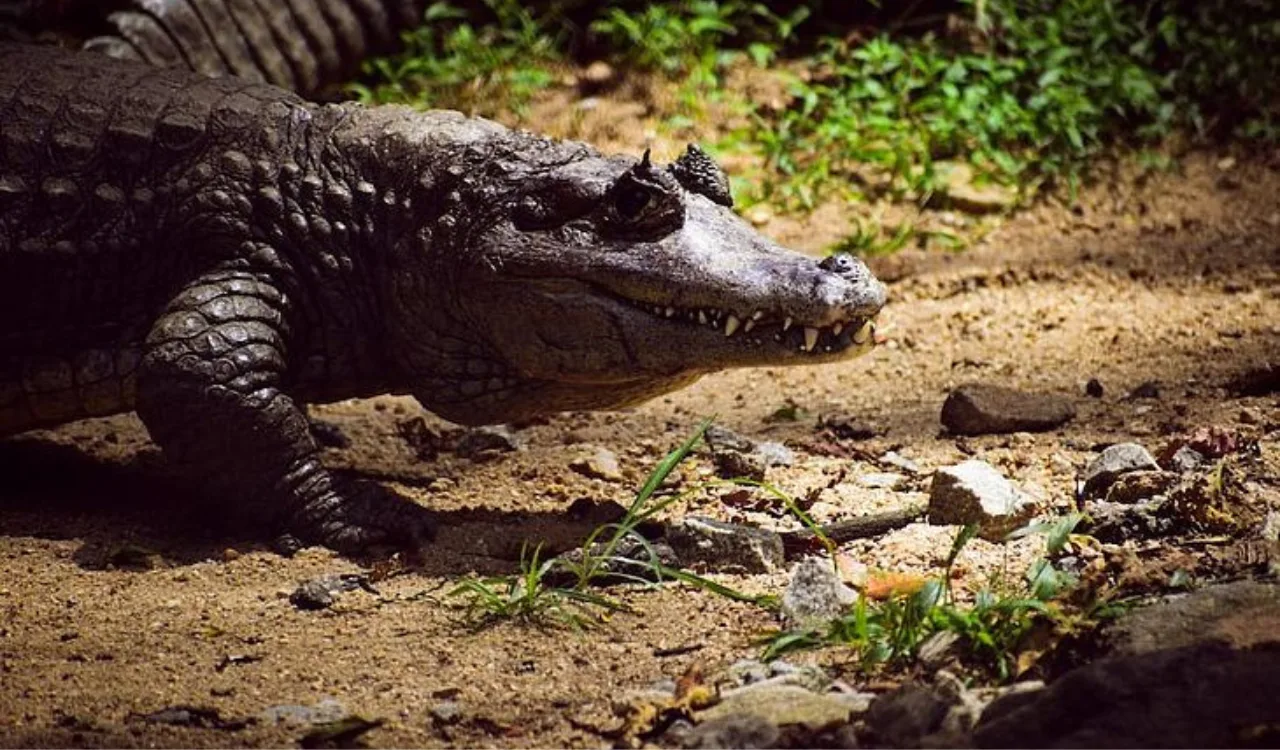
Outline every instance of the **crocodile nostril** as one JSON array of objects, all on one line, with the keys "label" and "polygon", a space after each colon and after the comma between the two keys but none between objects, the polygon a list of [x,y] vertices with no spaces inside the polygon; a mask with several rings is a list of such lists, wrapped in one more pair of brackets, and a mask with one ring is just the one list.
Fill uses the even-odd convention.
[{"label": "crocodile nostril", "polygon": [[847,253],[836,253],[825,257],[818,265],[824,270],[844,276],[850,276],[865,273],[865,265],[855,257]]}]

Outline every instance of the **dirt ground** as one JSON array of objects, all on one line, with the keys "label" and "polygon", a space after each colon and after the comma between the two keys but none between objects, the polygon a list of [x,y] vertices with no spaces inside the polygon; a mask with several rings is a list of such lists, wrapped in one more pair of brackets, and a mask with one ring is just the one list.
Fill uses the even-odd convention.
[{"label": "dirt ground", "polygon": [[[400,435],[399,424],[424,413],[412,400],[385,398],[317,406],[314,414],[339,426],[352,445],[329,451],[332,464],[381,478],[452,520],[418,572],[381,581],[375,593],[352,591],[326,612],[300,611],[286,597],[302,580],[361,569],[358,563],[315,548],[284,559],[261,541],[223,534],[192,514],[184,492],[167,484],[143,430],[131,415],[82,423],[0,445],[0,746],[295,746],[306,729],[262,719],[245,727],[175,727],[139,718],[180,704],[216,710],[221,719],[257,717],[272,706],[341,704],[340,711],[386,722],[364,738],[372,746],[607,746],[611,700],[700,664],[709,670],[760,653],[754,639],[774,622],[758,608],[685,587],[617,594],[634,608],[582,633],[509,624],[472,629],[445,593],[467,573],[511,572],[522,541],[546,539],[564,546],[590,527],[590,503],[627,502],[652,465],[708,414],[738,433],[796,445],[798,462],[769,476],[791,494],[817,493],[813,513],[828,522],[922,500],[923,481],[904,492],[865,488],[853,478],[882,469],[862,461],[819,456],[803,449],[821,417],[855,418],[880,432],[863,445],[871,455],[893,448],[929,471],[975,454],[1043,498],[1046,513],[1070,507],[1075,476],[1099,443],[1133,440],[1155,446],[1168,433],[1198,425],[1248,423],[1263,434],[1262,451],[1273,456],[1280,438],[1280,396],[1237,397],[1227,385],[1280,355],[1280,161],[1275,154],[1189,153],[1180,172],[1139,179],[1123,172],[1086,192],[1076,210],[1051,202],[1012,216],[965,253],[911,251],[875,262],[881,277],[891,282],[891,302],[880,318],[885,343],[866,357],[833,366],[724,372],[671,395],[622,413],[565,415],[518,431],[524,449],[477,464],[450,454],[422,461]],[[1056,432],[958,440],[941,432],[938,410],[948,389],[971,380],[1068,395],[1078,405],[1078,418]],[[916,524],[846,550],[870,567],[924,573],[945,555],[956,529]],[[851,209],[836,205],[805,218],[778,218],[760,229],[794,247],[818,253],[846,228]],[[974,542],[960,562],[966,580],[975,580],[1036,551]],[[623,463],[624,481],[587,479],[569,466],[590,445],[612,449]],[[690,511],[754,523],[785,525],[783,517],[731,508],[713,491],[695,499]],[[606,149],[635,151],[640,126],[587,133]],[[719,577],[747,591],[779,591],[786,575]],[[1129,391],[1150,380],[1161,383],[1158,399],[1127,399]],[[770,415],[789,402],[803,410],[797,422],[772,422]],[[682,468],[686,482],[711,473],[704,455]],[[431,710],[445,700],[456,702],[460,714],[443,720]],[[143,565],[120,567],[120,550],[135,550]],[[1101,399],[1083,393],[1090,377],[1105,385]],[[839,654],[799,657],[839,664]]]}]

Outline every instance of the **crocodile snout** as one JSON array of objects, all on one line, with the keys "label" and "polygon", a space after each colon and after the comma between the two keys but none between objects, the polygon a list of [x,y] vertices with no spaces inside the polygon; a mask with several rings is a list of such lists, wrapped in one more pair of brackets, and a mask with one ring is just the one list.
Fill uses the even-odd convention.
[{"label": "crocodile snout", "polygon": [[873,317],[887,303],[887,289],[872,273],[863,261],[847,253],[835,253],[824,258],[818,264],[821,269],[843,280],[846,284],[842,285],[846,304],[852,306],[858,315],[866,317]]}]

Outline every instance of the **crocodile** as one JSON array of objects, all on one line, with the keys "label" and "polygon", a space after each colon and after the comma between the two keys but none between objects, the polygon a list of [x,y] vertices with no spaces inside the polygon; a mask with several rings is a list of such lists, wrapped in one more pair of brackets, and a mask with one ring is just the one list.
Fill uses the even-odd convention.
[{"label": "crocodile", "polygon": [[833,362],[869,350],[886,290],[861,261],[843,253],[819,259],[778,247],[735,214],[725,173],[694,145],[665,167],[644,156],[604,155],[582,143],[554,140],[455,112],[312,102],[268,84],[161,68],[48,46],[0,44],[0,436],[135,410],[155,443],[205,497],[299,542],[352,551],[383,544],[416,546],[430,541],[433,526],[428,511],[379,483],[341,478],[324,467],[304,405],[383,394],[411,395],[437,416],[463,424],[506,423],[571,410],[611,409],[635,404],[726,368]]},{"label": "crocodile", "polygon": [[114,0],[105,3],[86,0],[0,0],[0,20],[31,33],[51,33],[65,41],[109,56],[158,66],[189,69],[212,77],[229,76],[274,84],[313,99],[332,85],[350,81],[366,58],[400,49],[402,33],[423,23],[428,0]]}]

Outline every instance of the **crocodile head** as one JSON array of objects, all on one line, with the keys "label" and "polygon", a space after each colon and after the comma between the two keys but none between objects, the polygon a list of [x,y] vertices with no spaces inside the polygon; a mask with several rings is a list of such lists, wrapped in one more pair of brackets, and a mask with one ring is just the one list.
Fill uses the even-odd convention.
[{"label": "crocodile head", "polygon": [[[433,390],[418,395],[431,410],[463,423],[508,420],[567,410],[612,408],[628,405],[690,383],[702,374],[727,368],[834,362],[868,351],[873,345],[873,320],[887,300],[885,288],[858,259],[840,254],[821,260],[782,248],[760,234],[733,212],[727,178],[712,160],[693,146],[675,163],[661,168],[648,159],[588,157],[573,159],[520,182],[520,187],[493,205],[466,245],[477,249],[454,284],[467,292],[458,308],[469,329],[479,336],[484,351],[471,366],[486,386],[459,384],[445,404]],[[463,386],[476,395],[458,399]]]}]

